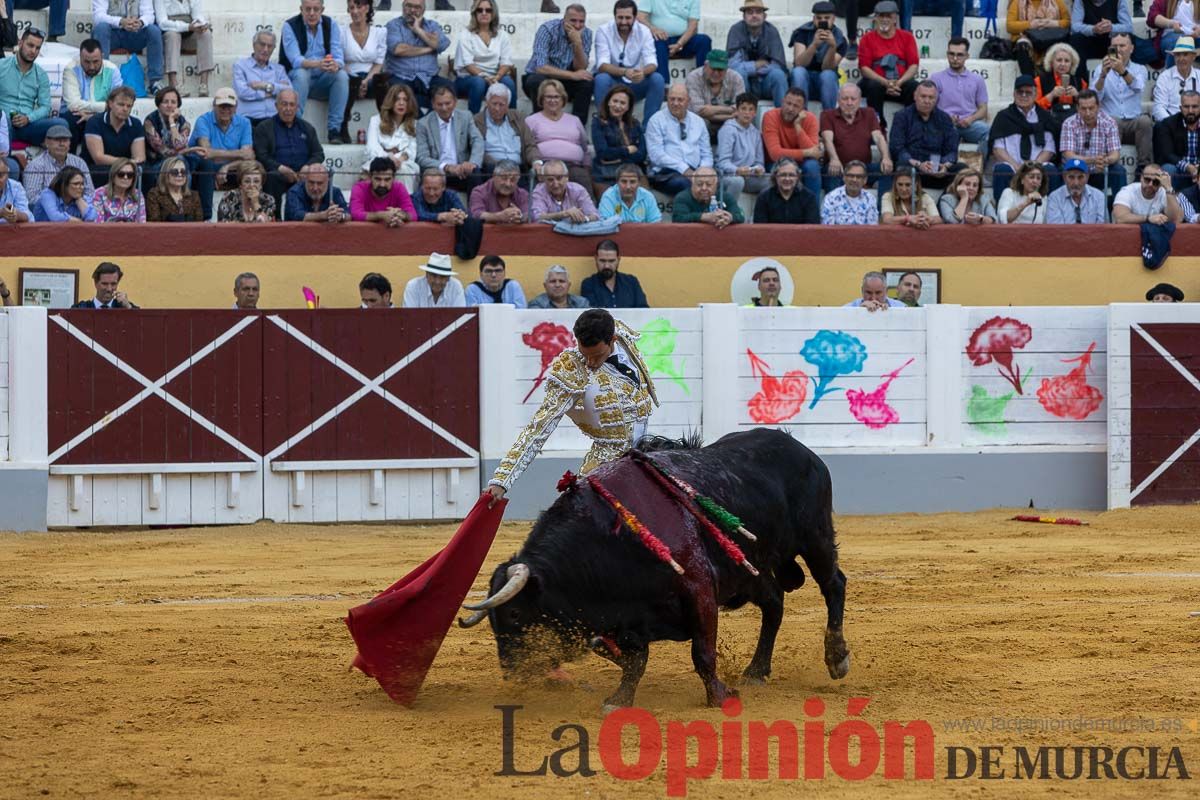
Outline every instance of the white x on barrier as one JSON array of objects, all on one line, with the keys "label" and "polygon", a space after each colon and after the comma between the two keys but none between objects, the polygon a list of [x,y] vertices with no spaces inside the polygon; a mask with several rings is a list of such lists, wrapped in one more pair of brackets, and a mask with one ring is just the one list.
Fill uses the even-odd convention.
[{"label": "white x on barrier", "polygon": [[156,395],[210,433],[236,449],[257,465],[262,462],[258,453],[166,391],[163,387],[230,340],[244,329],[255,322],[258,317],[246,316],[211,342],[190,355],[182,362],[153,382],[61,316],[53,315],[49,318],[90,350],[142,385],[143,389],[114,410],[50,454],[49,462],[53,464],[81,443],[109,425],[152,395]]},{"label": "white x on barrier", "polygon": [[[1164,473],[1168,469],[1189,449],[1200,440],[1200,429],[1199,428],[1132,491],[1129,498],[1130,502],[1139,495]],[[1200,381],[1186,368],[1164,347],[1141,327],[1138,323],[1131,323],[1131,327],[1173,368],[1182,376],[1200,393]]]},{"label": "white x on barrier", "polygon": [[317,342],[278,316],[268,314],[267,319],[298,340],[360,383],[361,387],[327,412],[268,453],[266,459],[271,461],[317,431],[348,408],[370,393],[376,394],[471,458],[478,458],[478,451],[382,387],[383,383],[474,318],[473,314],[464,314],[386,369],[372,380]]}]

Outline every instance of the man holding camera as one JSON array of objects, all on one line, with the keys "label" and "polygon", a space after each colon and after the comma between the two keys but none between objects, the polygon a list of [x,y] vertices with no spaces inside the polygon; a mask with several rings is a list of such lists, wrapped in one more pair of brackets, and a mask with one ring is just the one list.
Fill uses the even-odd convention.
[{"label": "man holding camera", "polygon": [[1134,224],[1149,223],[1153,225],[1163,225],[1169,222],[1178,224],[1183,221],[1184,215],[1169,176],[1157,164],[1147,164],[1143,170],[1139,184],[1131,184],[1123,187],[1114,200],[1112,222],[1119,224]]},{"label": "man holding camera", "polygon": [[1132,35],[1127,33],[1114,33],[1111,37],[1109,50],[1102,62],[1093,69],[1090,84],[1100,97],[1102,109],[1117,121],[1122,144],[1135,144],[1137,151],[1137,163],[1140,170],[1153,159],[1153,141],[1152,122],[1149,116],[1143,113],[1141,99],[1148,76],[1146,67],[1130,62],[1133,51]]},{"label": "man holding camera", "polygon": [[848,43],[844,33],[835,26],[835,6],[827,0],[819,0],[813,7],[813,20],[795,29],[789,43],[793,53],[792,85],[805,90],[807,96],[820,98],[823,110],[830,110],[837,107],[837,96],[839,85],[839,65],[847,51]]}]

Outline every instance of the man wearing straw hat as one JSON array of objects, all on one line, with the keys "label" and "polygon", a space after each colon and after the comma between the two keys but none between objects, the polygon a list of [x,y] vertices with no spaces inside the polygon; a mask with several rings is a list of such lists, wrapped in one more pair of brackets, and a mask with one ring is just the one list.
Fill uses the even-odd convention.
[{"label": "man wearing straw hat", "polygon": [[418,267],[426,274],[412,279],[405,286],[403,308],[446,308],[466,306],[465,293],[462,284],[454,277],[457,273],[452,270],[450,255],[433,252],[427,262]]}]

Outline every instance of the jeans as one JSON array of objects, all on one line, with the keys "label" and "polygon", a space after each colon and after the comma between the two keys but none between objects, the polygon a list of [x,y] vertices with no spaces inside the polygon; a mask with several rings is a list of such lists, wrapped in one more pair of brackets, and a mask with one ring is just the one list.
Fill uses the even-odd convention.
[{"label": "jeans", "polygon": [[805,67],[795,67],[792,71],[792,86],[804,90],[808,100],[820,100],[823,109],[827,110],[837,108],[837,95],[839,88],[839,76],[837,70],[810,70]]},{"label": "jeans", "polygon": [[972,144],[979,144],[984,142],[988,139],[990,128],[987,122],[980,120],[976,120],[965,128],[959,128],[958,131],[960,141]]},{"label": "jeans", "polygon": [[721,198],[729,205],[738,203],[739,197],[742,193],[756,195],[770,186],[770,179],[769,175],[753,176],[723,175],[720,180]]},{"label": "jeans", "polygon": [[[1180,171],[1177,164],[1162,164],[1162,170],[1171,176],[1173,187],[1177,192],[1181,192],[1197,181],[1190,174],[1185,171]],[[1114,170],[1119,170],[1121,182],[1114,191],[1124,185],[1126,174],[1123,166],[1119,162],[1109,166],[1110,181],[1110,185],[1114,185],[1112,177]]]},{"label": "jeans", "polygon": [[42,146],[46,132],[53,126],[63,124],[63,120],[59,117],[51,116],[31,122],[20,128],[15,127],[12,122],[11,113],[7,115],[10,137],[10,141],[18,141],[37,146]]},{"label": "jeans", "polygon": [[[1015,167],[1005,162],[998,162],[993,167],[993,191],[994,199],[998,203],[1005,188],[1008,188],[1015,173]],[[1049,187],[1048,191],[1052,191],[1058,188],[1062,182],[1058,168],[1053,163],[1043,163],[1041,165],[1048,179]]]},{"label": "jeans", "polygon": [[672,198],[679,193],[691,187],[691,179],[672,169],[665,169],[662,171],[648,176],[650,184],[654,189],[667,195]]},{"label": "jeans", "polygon": [[38,10],[49,7],[49,29],[46,34],[51,37],[60,37],[65,35],[66,18],[69,0],[14,0],[6,0],[7,16],[12,20],[14,8],[22,10]]},{"label": "jeans", "polygon": [[822,182],[821,167],[820,160],[813,158],[805,158],[800,162],[801,181],[805,188],[809,190],[819,201],[821,197]]},{"label": "jeans", "polygon": [[[472,115],[478,113],[482,106],[486,93],[490,87],[486,80],[479,76],[468,75],[457,77],[454,83],[456,94],[460,98],[467,97],[469,110]],[[515,80],[510,76],[505,76],[498,81],[510,90],[510,97],[509,108],[515,108],[517,97]]]},{"label": "jeans", "polygon": [[660,108],[665,95],[665,83],[661,75],[657,72],[652,73],[641,81],[637,83],[627,83],[606,73],[601,72],[596,75],[594,94],[597,107],[601,106],[609,91],[619,82],[631,91],[636,99],[644,99],[644,109],[641,118],[648,121]]},{"label": "jeans", "polygon": [[966,0],[902,0],[900,27],[906,30],[912,31],[912,15],[924,16],[951,17],[952,37],[958,37],[962,36],[966,4]]},{"label": "jeans", "polygon": [[[678,51],[677,57],[683,57],[694,56],[697,68],[704,66],[709,52],[712,48],[712,42],[709,36],[697,33]],[[669,72],[669,46],[678,42],[679,36],[673,36],[663,40],[655,40],[656,61],[658,74],[662,76],[664,82],[667,86],[672,82]]]},{"label": "jeans", "polygon": [[105,22],[98,22],[93,25],[93,37],[100,41],[103,57],[109,59],[113,48],[124,49],[134,53],[145,51],[147,63],[147,79],[151,85],[160,82],[164,75],[164,63],[162,33],[157,25],[149,25],[136,32],[131,32],[118,28],[114,28]]},{"label": "jeans", "polygon": [[739,61],[730,64],[730,68],[735,70],[743,77],[747,90],[764,99],[771,98],[775,107],[781,106],[788,87],[788,77],[784,70],[775,64],[770,64],[764,74],[759,75],[754,61]]},{"label": "jeans", "polygon": [[306,102],[310,95],[317,99],[328,100],[327,131],[340,131],[349,94],[349,75],[343,70],[333,73],[303,68],[292,69],[289,75],[293,88],[298,93],[300,114],[303,118]]}]

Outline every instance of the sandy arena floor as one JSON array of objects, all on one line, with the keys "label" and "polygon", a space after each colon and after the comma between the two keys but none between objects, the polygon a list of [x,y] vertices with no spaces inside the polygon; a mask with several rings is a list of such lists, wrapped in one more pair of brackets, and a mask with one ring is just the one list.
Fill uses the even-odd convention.
[{"label": "sandy arena floor", "polygon": [[[341,616],[440,548],[455,526],[334,527],[261,524],[244,528],[0,536],[0,796],[205,798],[662,797],[666,792],[665,767],[641,783],[622,782],[602,772],[593,778],[495,777],[501,766],[501,704],[523,704],[516,721],[516,767],[528,770],[557,748],[549,731],[575,721],[591,733],[591,767],[599,770],[600,701],[616,683],[617,669],[593,656],[572,666],[577,686],[523,688],[501,682],[489,626],[451,631],[415,709],[396,707],[366,676],[345,669],[354,651]],[[1152,795],[1196,796],[1200,781],[1200,620],[1188,614],[1200,610],[1200,506],[1085,515],[1093,525],[1079,528],[1006,522],[1006,512],[838,519],[843,568],[849,579],[846,632],[854,660],[848,679],[833,683],[821,663],[824,604],[811,581],[789,597],[770,684],[743,688],[744,720],[805,722],[803,702],[816,695],[825,701],[828,728],[845,719],[847,697],[872,698],[864,717],[877,729],[884,720],[928,719],[935,733],[935,781],[847,781],[830,774],[822,781],[692,781],[688,797],[796,796],[1030,795],[1057,791],[1069,797]],[[1193,780],[1127,781],[946,780],[947,746],[1006,746],[1001,765],[1011,777],[1014,745],[1103,745],[1179,748]],[[637,700],[664,719],[722,721],[721,711],[707,708],[685,644],[656,645]],[[951,730],[964,717],[994,728],[993,718],[1154,720],[1155,731]],[[721,616],[724,670],[745,666],[757,635],[758,611],[749,608]],[[528,526],[504,525],[482,576],[517,548]]]}]

